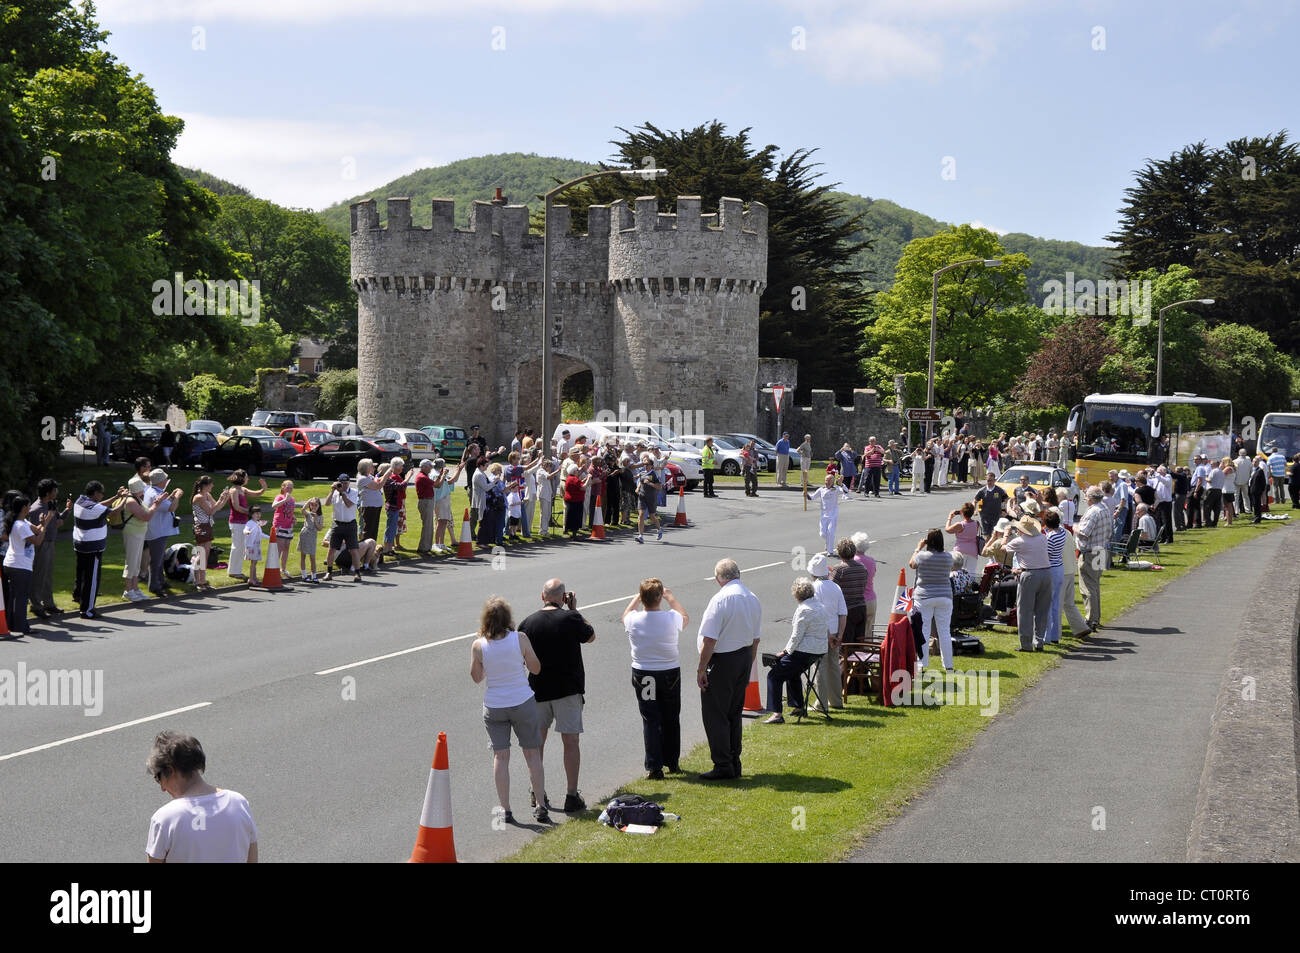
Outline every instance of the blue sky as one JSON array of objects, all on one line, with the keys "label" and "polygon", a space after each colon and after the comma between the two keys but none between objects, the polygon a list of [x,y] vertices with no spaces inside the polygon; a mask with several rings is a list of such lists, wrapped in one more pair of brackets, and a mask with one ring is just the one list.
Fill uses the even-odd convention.
[{"label": "blue sky", "polygon": [[111,51],[152,85],[163,109],[188,123],[173,158],[245,185],[260,196],[297,207],[320,208],[416,169],[492,152],[521,151],[593,161],[609,158],[616,129],[648,121],[669,130],[716,120],[784,150],[817,146],[828,179],[858,194],[889,199],[942,220],[1097,244],[1111,231],[1134,169],[1198,139],[1210,144],[1287,129],[1300,137],[1295,95],[1300,88],[1300,1],[1229,2],[987,0],[831,0],[692,3],[685,0],[495,0],[102,0],[96,9]]}]

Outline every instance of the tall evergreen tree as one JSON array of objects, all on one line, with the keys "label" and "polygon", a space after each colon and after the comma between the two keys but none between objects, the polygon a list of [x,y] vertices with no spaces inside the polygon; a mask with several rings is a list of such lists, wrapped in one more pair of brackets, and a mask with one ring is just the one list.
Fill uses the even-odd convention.
[{"label": "tall evergreen tree", "polygon": [[837,183],[820,183],[813,149],[799,148],[781,159],[775,144],[758,148],[750,142],[748,129],[729,135],[721,122],[715,122],[670,134],[647,122],[633,131],[620,128],[624,138],[611,143],[617,150],[606,168],[655,166],[669,170],[666,177],[651,181],[610,176],[586,182],[557,198],[557,203],[570,205],[575,228],[585,229],[587,206],[647,195],[658,197],[661,211],[673,211],[677,195],[700,195],[704,209],[714,208],[723,196],[761,202],[769,208],[768,282],[760,303],[760,353],[766,357],[787,357],[799,360],[798,400],[806,400],[812,387],[834,389],[839,399],[846,402],[861,379],[858,361],[862,327],[870,296],[863,281],[869,276],[852,264],[855,254],[870,246],[869,240],[854,240],[855,234],[867,228],[861,217],[845,210],[840,197],[830,194]]}]

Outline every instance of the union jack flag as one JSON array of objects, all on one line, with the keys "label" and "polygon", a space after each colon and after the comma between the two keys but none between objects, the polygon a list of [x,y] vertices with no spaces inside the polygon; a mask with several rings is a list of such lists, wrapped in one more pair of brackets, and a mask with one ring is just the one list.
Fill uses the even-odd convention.
[{"label": "union jack flag", "polygon": [[913,588],[897,588],[893,612],[905,615],[910,615],[913,610]]}]

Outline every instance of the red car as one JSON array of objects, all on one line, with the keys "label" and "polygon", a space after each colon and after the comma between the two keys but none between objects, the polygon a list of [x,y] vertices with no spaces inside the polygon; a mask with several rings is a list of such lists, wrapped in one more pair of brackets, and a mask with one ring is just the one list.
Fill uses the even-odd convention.
[{"label": "red car", "polygon": [[298,453],[306,453],[314,448],[334,439],[334,434],[330,431],[325,429],[305,428],[288,428],[280,432],[280,437],[292,445]]}]

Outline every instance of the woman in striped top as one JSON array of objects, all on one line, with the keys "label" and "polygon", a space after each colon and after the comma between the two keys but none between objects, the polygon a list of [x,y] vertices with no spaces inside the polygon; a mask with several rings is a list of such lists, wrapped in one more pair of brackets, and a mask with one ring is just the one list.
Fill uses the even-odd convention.
[{"label": "woman in striped top", "polygon": [[1045,638],[1046,644],[1059,643],[1061,632],[1062,593],[1064,582],[1063,553],[1071,534],[1061,526],[1061,514],[1057,508],[1047,509],[1043,517],[1048,554],[1051,583],[1051,608]]}]

